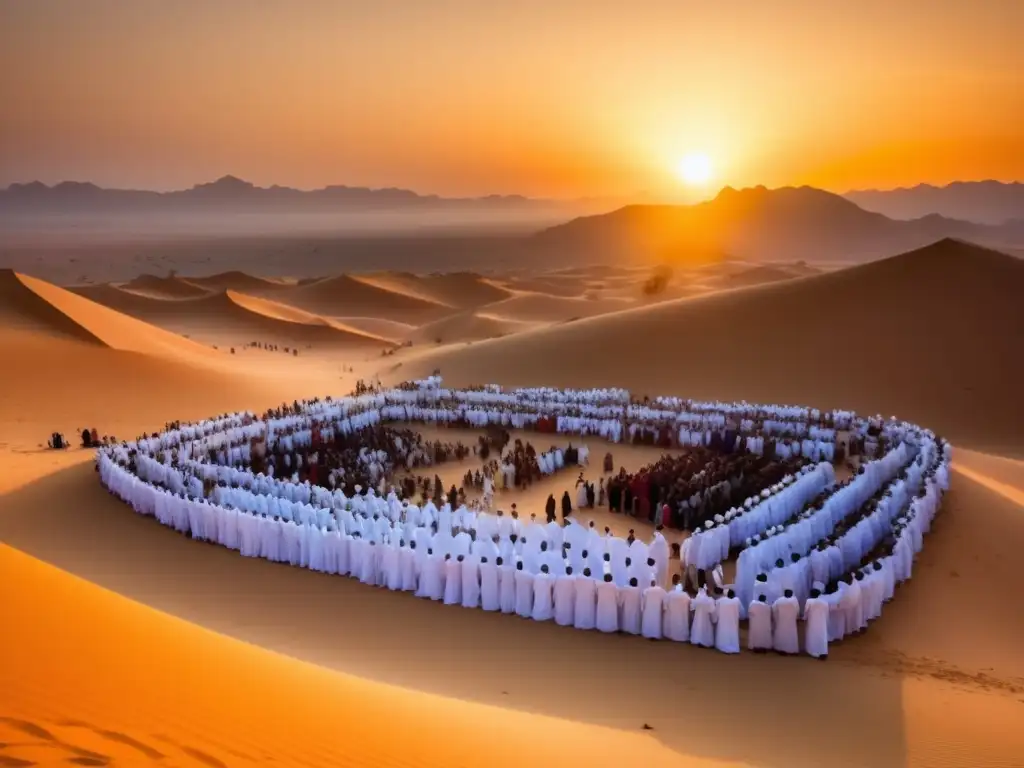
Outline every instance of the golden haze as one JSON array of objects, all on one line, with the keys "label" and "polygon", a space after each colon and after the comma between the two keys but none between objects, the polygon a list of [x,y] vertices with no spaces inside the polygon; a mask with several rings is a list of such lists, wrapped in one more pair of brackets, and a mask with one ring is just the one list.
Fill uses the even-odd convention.
[{"label": "golden haze", "polygon": [[1024,24],[1024,4],[1011,0],[953,3],[865,1],[840,5],[800,0],[777,4],[741,0],[729,3],[649,2],[595,6],[585,2],[486,4],[464,2],[363,4],[342,2],[251,3],[81,3],[45,0],[5,6],[0,31],[0,83],[6,102],[0,132],[0,181],[87,179],[108,186],[179,188],[229,172],[261,184],[401,186],[448,195],[506,192],[558,197],[680,193],[677,159],[697,148],[714,159],[716,186],[809,184],[833,190],[981,178],[1014,179],[1024,177],[1024,135],[1016,128],[1024,114],[1024,54],[1015,37]]}]

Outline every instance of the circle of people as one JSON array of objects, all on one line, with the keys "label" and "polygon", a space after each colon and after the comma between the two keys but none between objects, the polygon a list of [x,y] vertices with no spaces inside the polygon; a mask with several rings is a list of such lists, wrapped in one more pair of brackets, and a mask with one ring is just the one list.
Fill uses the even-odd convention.
[{"label": "circle of people", "polygon": [[[462,607],[496,611],[584,630],[619,632],[740,652],[740,621],[748,621],[747,647],[756,652],[801,653],[798,620],[804,620],[803,652],[826,659],[829,643],[863,631],[907,578],[947,486],[952,446],[925,429],[894,419],[860,419],[853,412],[741,403],[698,402],[669,397],[637,403],[623,390],[502,389],[494,385],[468,390],[444,389],[439,376],[394,388],[337,399],[307,401],[257,418],[251,413],[233,414],[98,449],[97,463],[102,485],[137,511],[196,539],[230,547],[241,554],[359,579],[363,583]],[[358,443],[364,430],[379,429],[383,420],[528,428],[545,422],[558,432],[601,436],[614,442],[639,432],[677,429],[681,445],[709,444],[724,439],[755,453],[767,435],[788,435],[809,454],[808,463],[736,507],[705,521],[682,543],[680,569],[669,581],[670,547],[658,526],[650,542],[618,537],[572,518],[540,524],[534,515],[522,520],[513,503],[510,515],[428,500],[420,507],[384,486],[392,462],[388,450],[359,450],[357,460],[381,486],[334,489],[275,475],[273,464],[256,473],[252,461],[271,450],[306,445],[346,436]],[[835,436],[842,430],[873,436],[886,450],[838,484],[831,463],[810,459],[833,456]],[[735,584],[723,584],[721,563],[738,549]],[[713,588],[703,576],[708,570],[715,575]]]}]

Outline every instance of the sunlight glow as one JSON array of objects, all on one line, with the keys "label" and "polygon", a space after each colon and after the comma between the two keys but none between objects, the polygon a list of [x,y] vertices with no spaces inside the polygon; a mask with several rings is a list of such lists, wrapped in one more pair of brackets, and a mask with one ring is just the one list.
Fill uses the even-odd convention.
[{"label": "sunlight glow", "polygon": [[685,155],[678,165],[678,174],[685,183],[692,185],[701,185],[706,183],[711,179],[712,169],[710,158],[704,153],[695,152]]}]

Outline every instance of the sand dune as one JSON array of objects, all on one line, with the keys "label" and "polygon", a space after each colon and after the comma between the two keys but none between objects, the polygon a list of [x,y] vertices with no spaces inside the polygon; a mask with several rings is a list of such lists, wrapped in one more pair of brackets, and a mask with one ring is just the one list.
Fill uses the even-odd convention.
[{"label": "sand dune", "polygon": [[218,344],[240,346],[252,341],[289,346],[313,346],[381,348],[392,344],[389,340],[329,320],[290,305],[229,290],[204,295],[197,298],[171,301],[143,296],[111,286],[104,285],[75,289],[80,293],[120,312],[183,335]]},{"label": "sand dune", "polygon": [[461,309],[472,309],[510,297],[512,293],[475,273],[462,272],[421,275],[399,272],[384,272],[355,275],[355,279],[392,292],[404,294],[429,302]]},{"label": "sand dune", "polygon": [[723,276],[718,280],[717,285],[727,289],[766,284],[795,278],[796,274],[783,268],[766,265],[761,265]]},{"label": "sand dune", "polygon": [[1024,451],[1024,407],[1017,389],[1023,373],[1019,342],[1024,336],[1024,261],[950,239],[922,249],[871,264],[792,281],[665,303],[435,353],[402,368],[403,377],[439,368],[455,385],[493,379],[511,384],[624,385],[639,393],[679,392],[694,397],[714,397],[845,406],[868,412],[884,410],[935,428],[957,442],[1003,453]]},{"label": "sand dune", "polygon": [[535,327],[532,323],[480,315],[470,311],[458,313],[419,327],[406,337],[415,344],[448,344],[500,337],[520,332]]},{"label": "sand dune", "polygon": [[323,316],[340,317],[363,316],[416,324],[431,321],[451,312],[451,308],[438,302],[382,288],[346,275],[340,275],[304,285],[298,285],[281,291],[275,298],[280,301]]},{"label": "sand dune", "polygon": [[[158,329],[44,282],[0,272],[0,360],[7,361],[0,407],[0,601],[4,608],[0,647],[0,765],[373,766],[392,768],[519,765],[828,768],[1002,767],[1020,764],[1024,733],[1018,726],[1024,693],[1024,614],[1012,591],[1024,525],[1024,462],[958,450],[952,490],[908,582],[867,633],[833,647],[828,664],[745,653],[738,657],[448,607],[199,544],[133,513],[100,488],[85,451],[33,451],[52,430],[88,425],[123,438],[166,422],[350,389],[336,374],[307,377],[302,354],[276,378],[213,369],[195,357],[188,341],[167,334],[190,351],[170,359],[160,352]],[[1024,317],[1024,262],[961,243],[947,242],[863,267],[592,317],[460,346],[415,345],[394,375],[406,379],[439,366],[449,383],[623,384],[641,392],[818,403],[894,412],[937,428],[958,443],[1023,453],[1024,415],[1018,402]],[[349,327],[385,337],[384,330],[493,328],[531,310],[550,319],[560,306],[630,307],[638,302],[570,299],[526,293],[469,313],[414,299],[408,322],[373,311],[328,314],[276,290],[272,300],[230,290],[198,298],[147,296],[126,286],[93,294],[173,317],[215,336],[252,332],[255,322],[334,335]],[[217,361],[278,360],[274,355],[230,356],[203,349]],[[519,507],[540,510],[544,491]],[[374,306],[391,309],[391,290]]]},{"label": "sand dune", "polygon": [[387,340],[397,344],[408,338],[416,330],[417,326],[383,318],[357,317],[344,317],[330,318],[330,322],[336,326],[351,329],[357,332]]},{"label": "sand dune", "polygon": [[197,284],[175,276],[161,277],[150,274],[143,274],[122,285],[124,289],[155,298],[177,299],[192,298],[206,294],[209,290]]},{"label": "sand dune", "polygon": [[4,329],[28,330],[106,346],[115,349],[196,362],[212,357],[212,350],[168,331],[126,315],[64,289],[28,276],[6,271],[0,274],[0,290],[2,294],[0,323]]},{"label": "sand dune", "polygon": [[223,272],[211,276],[178,278],[184,281],[207,291],[218,291],[231,290],[246,293],[259,293],[279,290],[288,286],[282,282],[259,277],[237,270]]},{"label": "sand dune", "polygon": [[0,545],[0,596],[5,607],[5,628],[0,644],[5,662],[0,671],[5,706],[0,721],[0,763],[16,767],[36,764],[226,766],[422,766],[478,765],[483,754],[489,767],[521,765],[522,750],[496,747],[517,742],[525,732],[554,764],[589,767],[611,758],[621,763],[637,757],[653,767],[679,764],[673,752],[642,735],[477,705],[409,691],[319,669],[208,631],[137,604]]},{"label": "sand dune", "polygon": [[501,279],[500,283],[515,292],[538,293],[565,298],[579,298],[586,289],[586,278],[574,275],[565,276],[561,275],[540,275],[532,276],[513,277]]},{"label": "sand dune", "polygon": [[[0,402],[0,447],[13,444],[26,451],[46,442],[53,430],[64,432],[69,439],[74,439],[73,430],[88,426],[97,428],[101,433],[126,438],[163,426],[168,420],[179,418],[196,419],[237,407],[260,408],[281,400],[285,392],[271,382],[251,375],[232,374],[204,359],[169,358],[116,349],[41,333],[5,330],[0,331],[0,359],[17,362],[17,371],[5,374]],[[54,462],[70,457],[49,452],[40,459]],[[230,357],[209,351],[226,362]],[[5,463],[10,466],[10,457],[3,453]]]},{"label": "sand dune", "polygon": [[558,323],[602,314],[628,308],[631,304],[626,300],[613,298],[592,300],[580,298],[560,297],[542,293],[524,293],[481,307],[478,313],[482,316],[496,319],[535,323]]}]

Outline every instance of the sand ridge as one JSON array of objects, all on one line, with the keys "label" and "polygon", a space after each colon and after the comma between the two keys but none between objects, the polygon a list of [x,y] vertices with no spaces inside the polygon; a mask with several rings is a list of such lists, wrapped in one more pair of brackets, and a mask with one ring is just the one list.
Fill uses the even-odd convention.
[{"label": "sand ridge", "polygon": [[167,298],[172,299],[193,298],[207,293],[211,290],[194,283],[176,276],[161,277],[150,274],[143,274],[121,285],[124,289],[154,298]]},{"label": "sand ridge", "polygon": [[278,300],[320,315],[333,317],[360,316],[378,317],[394,321],[410,323],[421,323],[436,319],[451,311],[450,307],[434,301],[382,288],[349,275],[339,275],[303,285],[298,285],[281,291]]},{"label": "sand ridge", "polygon": [[479,274],[468,272],[443,273],[427,275],[418,275],[402,272],[384,272],[353,275],[354,279],[397,293],[402,293],[426,301],[440,304],[457,309],[473,309],[510,297],[512,292]]}]

